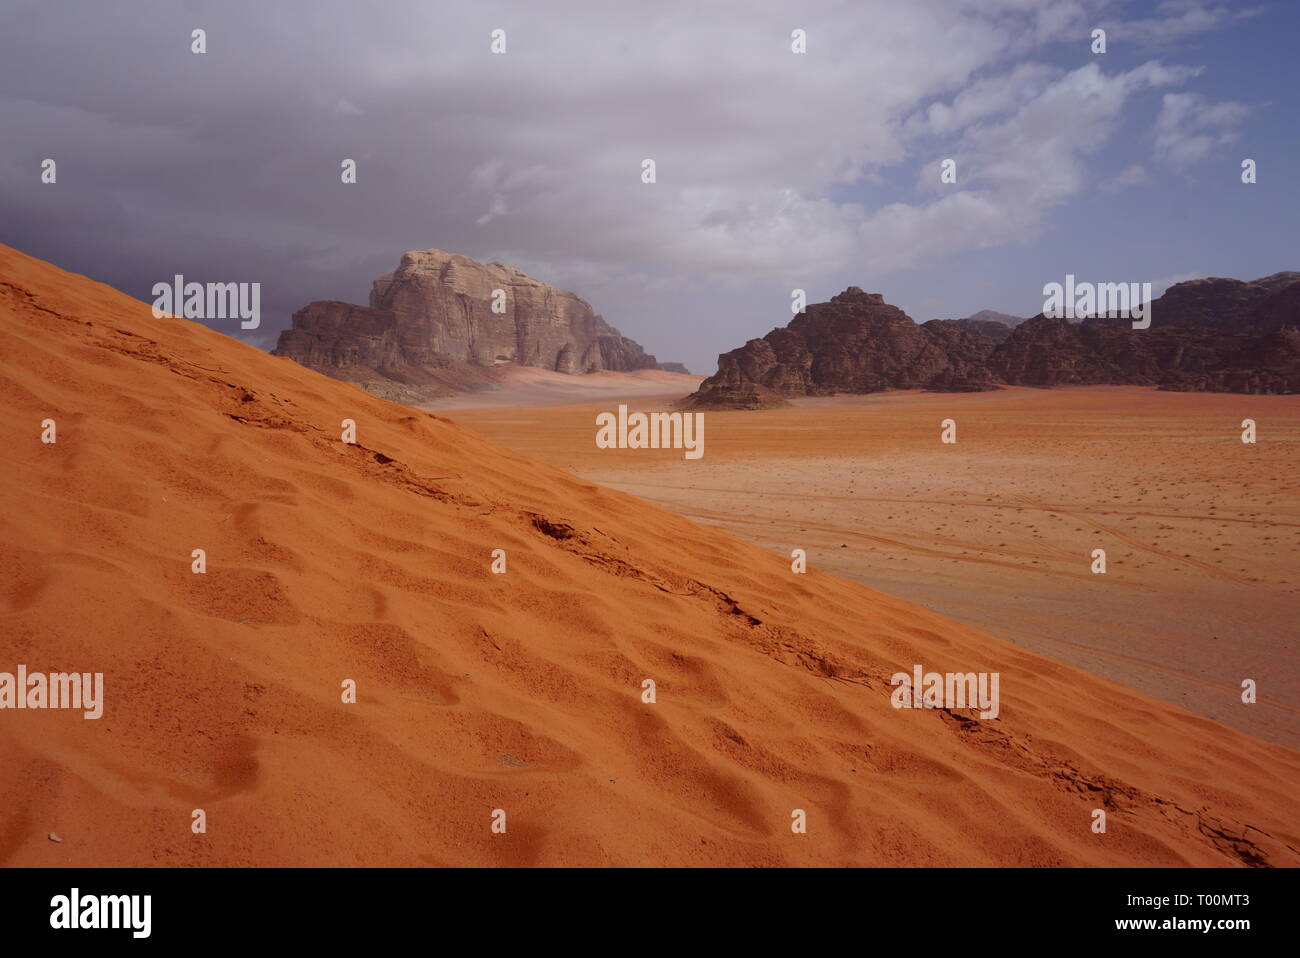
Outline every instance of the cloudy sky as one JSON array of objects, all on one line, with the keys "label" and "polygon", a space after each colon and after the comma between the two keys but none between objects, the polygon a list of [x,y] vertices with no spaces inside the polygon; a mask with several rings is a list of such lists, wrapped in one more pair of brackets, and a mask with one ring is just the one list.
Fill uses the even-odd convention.
[{"label": "cloudy sky", "polygon": [[[1156,286],[1204,274],[1250,278],[1300,266],[1299,3],[1196,0],[893,0],[889,2],[567,2],[563,0],[350,3],[6,0],[0,11],[0,241],[150,301],[152,285],[182,272],[188,280],[262,283],[262,328],[243,334],[235,320],[212,325],[268,349],[295,309],[316,298],[367,303],[370,284],[408,249],[435,247],[508,264],[586,297],[607,320],[660,357],[712,373],[716,355],[789,320],[790,289],[805,288],[812,303],[853,285],[880,292],[919,321],[992,309],[1028,316],[1042,309],[1042,285],[1065,277]],[[342,159],[357,160],[358,183],[340,183]],[[57,184],[40,183],[43,159],[57,160]],[[1257,160],[1258,183],[1241,183],[1241,161]],[[939,182],[943,159],[956,160],[957,184]],[[191,53],[193,29],[207,30],[207,53]],[[806,30],[807,53],[791,52],[792,30]],[[656,160],[657,183],[641,182],[643,159]],[[505,30],[506,54],[491,53],[491,32]],[[1093,54],[1091,32],[1106,29],[1106,53]]]}]

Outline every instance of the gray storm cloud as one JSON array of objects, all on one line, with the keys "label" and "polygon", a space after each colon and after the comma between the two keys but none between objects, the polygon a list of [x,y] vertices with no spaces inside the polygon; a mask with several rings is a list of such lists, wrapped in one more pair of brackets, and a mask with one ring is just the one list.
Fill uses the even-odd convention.
[{"label": "gray storm cloud", "polygon": [[[403,250],[433,246],[512,264],[579,293],[659,356],[708,367],[716,353],[781,322],[791,287],[826,290],[934,263],[951,253],[1024,239],[1083,186],[1083,161],[1140,91],[1183,84],[1195,71],[1149,64],[1120,69],[1032,62],[1046,45],[1087,33],[1095,3],[914,0],[908,3],[741,4],[481,3],[10,3],[0,15],[0,130],[0,240],[148,299],[151,285],[179,273],[195,279],[262,283],[264,326],[249,341],[269,347],[292,310],[316,298],[364,301],[371,278],[392,268]],[[947,195],[913,187],[919,171],[945,154],[976,172]],[[883,197],[871,195],[879,171],[910,163],[906,189]],[[58,185],[39,185],[39,164],[48,156],[58,161]],[[639,164],[648,156],[657,162],[658,183],[642,184]],[[339,182],[344,157],[359,164],[356,186]],[[808,53],[791,53],[790,33],[807,30]],[[490,53],[492,30],[506,30],[507,54]],[[207,53],[189,51],[194,28],[206,30]]]}]

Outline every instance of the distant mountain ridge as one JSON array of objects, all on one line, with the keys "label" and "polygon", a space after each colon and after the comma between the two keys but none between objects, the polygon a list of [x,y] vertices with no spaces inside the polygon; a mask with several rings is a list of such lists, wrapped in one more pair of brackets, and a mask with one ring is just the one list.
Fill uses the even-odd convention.
[{"label": "distant mountain ridge", "polygon": [[1029,317],[1020,317],[987,309],[983,309],[965,319],[978,322],[991,321],[1014,327],[1024,322]]},{"label": "distant mountain ridge", "polygon": [[1039,316],[1017,321],[1014,329],[987,310],[962,319],[933,320],[919,325],[880,295],[852,287],[823,304],[812,304],[786,326],[719,356],[719,371],[682,403],[685,408],[762,408],[783,403],[786,398],[899,389],[978,392],[1004,384],[1042,386],[1106,384],[1148,385],[1170,390],[1263,393],[1300,393],[1300,272],[1283,272],[1249,282],[1219,278],[1193,280],[1172,286],[1152,304],[1152,328],[1136,331],[1126,319],[1088,318],[1078,322]]},{"label": "distant mountain ridge", "polygon": [[956,323],[962,328],[980,332],[993,338],[998,341],[1002,341],[1010,335],[1010,330],[1025,322],[1027,318],[999,312],[989,309],[985,309],[966,317],[953,320],[941,320]]}]

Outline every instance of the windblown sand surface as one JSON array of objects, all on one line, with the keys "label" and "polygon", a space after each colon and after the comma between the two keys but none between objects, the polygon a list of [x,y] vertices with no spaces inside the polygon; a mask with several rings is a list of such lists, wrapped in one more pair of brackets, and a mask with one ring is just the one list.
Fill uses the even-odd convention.
[{"label": "windblown sand surface", "polygon": [[[802,547],[816,567],[872,585],[1037,651],[1146,691],[1203,715],[1291,747],[1300,746],[1300,479],[1300,397],[1169,393],[1129,386],[1048,390],[1012,388],[990,393],[951,395],[911,392],[800,401],[795,409],[706,414],[706,455],[691,463],[672,451],[613,451],[594,448],[595,406],[455,415],[497,441],[599,482],[643,497],[787,555]],[[1262,697],[1252,706],[1240,702],[1242,678],[1255,679]],[[940,421],[951,417],[958,425],[956,445],[940,444]],[[1241,443],[1241,422],[1255,419],[1258,443]],[[1107,574],[1092,574],[1092,550],[1106,550]],[[651,408],[633,398],[630,409]]]},{"label": "windblown sand surface", "polygon": [[657,370],[639,370],[631,372],[604,371],[580,375],[570,375],[538,367],[504,366],[491,371],[496,380],[495,387],[437,399],[421,405],[422,409],[435,410],[494,408],[524,406],[535,407],[544,405],[618,401],[630,398],[677,397],[694,391],[705,377]]},{"label": "windblown sand surface", "polygon": [[[0,246],[0,338],[5,442],[0,669],[104,671],[107,703],[102,720],[55,711],[0,711],[0,859],[9,864],[149,865],[318,864],[1298,864],[1300,853],[1300,756],[820,570],[795,577],[785,557],[506,450],[449,421],[378,399],[180,319],[153,320],[146,305]],[[929,669],[1001,672],[1001,718],[982,723],[966,712],[892,709],[888,676],[917,662]],[[507,550],[508,574],[489,573],[490,551]],[[190,573],[192,549],[207,549],[208,573]],[[791,810],[807,811],[808,834],[791,834]],[[39,442],[43,419],[58,421],[58,443]],[[507,810],[507,834],[490,833],[492,809]],[[357,421],[357,445],[339,441],[342,419]],[[1106,834],[1089,830],[1096,807],[1110,810]],[[640,701],[642,679],[658,681],[657,704]],[[192,809],[206,810],[208,833],[191,834]],[[340,702],[340,682],[357,681],[358,703]]]}]

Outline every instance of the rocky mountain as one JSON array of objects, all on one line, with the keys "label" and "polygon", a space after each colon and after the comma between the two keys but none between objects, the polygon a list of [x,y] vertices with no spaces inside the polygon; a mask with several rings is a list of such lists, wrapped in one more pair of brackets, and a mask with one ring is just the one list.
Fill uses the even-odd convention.
[{"label": "rocky mountain", "polygon": [[956,320],[938,320],[932,321],[951,323],[958,328],[966,330],[997,343],[1003,342],[1010,337],[1013,328],[1000,322],[992,320],[979,320],[969,317]]},{"label": "rocky mountain", "polygon": [[1215,278],[1179,283],[1154,302],[1150,329],[1134,330],[1127,319],[1089,318],[1076,322],[1039,316],[1019,322],[1014,329],[981,313],[961,320],[933,320],[920,325],[876,295],[851,287],[827,303],[811,305],[788,325],[720,356],[718,372],[682,403],[687,408],[762,408],[783,403],[786,397],[918,388],[943,391],[970,391],[996,388],[1000,384],[1042,386],[1101,384],[1136,384],[1178,390],[1278,393],[1300,393],[1300,273],[1281,273],[1252,282]]},{"label": "rocky mountain", "polygon": [[1039,386],[1106,384],[1150,385],[1169,390],[1253,393],[1300,393],[1300,274],[1284,273],[1251,282],[1219,278],[1195,280],[1175,285],[1153,303],[1151,328],[1136,331],[1126,319],[1088,318],[1076,323],[1039,316],[1025,322],[989,356],[989,368],[1000,383]]},{"label": "rocky mountain", "polygon": [[718,370],[683,404],[690,408],[761,408],[782,403],[782,397],[827,395],[839,392],[864,393],[894,388],[919,388],[963,391],[994,388],[985,361],[994,343],[952,320],[934,320],[919,326],[905,312],[885,302],[881,293],[867,293],[855,286],[833,297],[829,303],[811,304],[787,326],[720,356]]},{"label": "rocky mountain", "polygon": [[882,295],[851,287],[824,303],[810,305],[788,324],[719,357],[719,370],[685,403],[691,407],[760,408],[781,403],[781,397],[826,395],[838,392],[864,393],[893,388],[977,389],[992,388],[982,362],[992,344],[951,321],[932,321],[920,327],[899,308],[885,303]]},{"label": "rocky mountain", "polygon": [[291,328],[282,332],[274,353],[336,378],[354,381],[379,394],[407,401],[457,391],[491,379],[490,368],[508,363],[541,367],[570,374],[659,368],[656,358],[603,320],[583,298],[534,279],[500,262],[484,264],[462,255],[431,249],[406,252],[396,270],[374,280],[368,307],[333,301],[312,303],[294,313]]}]

